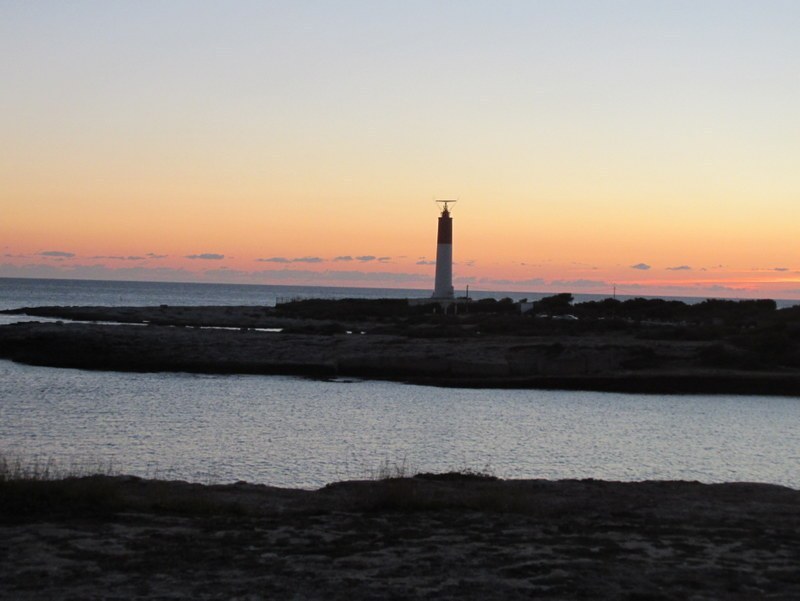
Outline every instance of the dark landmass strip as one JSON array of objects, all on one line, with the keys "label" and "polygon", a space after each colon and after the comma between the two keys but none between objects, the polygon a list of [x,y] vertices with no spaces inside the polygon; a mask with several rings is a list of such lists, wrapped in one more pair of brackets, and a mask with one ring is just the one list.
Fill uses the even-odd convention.
[{"label": "dark landmass strip", "polygon": [[518,304],[501,301],[478,301],[461,307],[459,314],[442,314],[436,305],[410,305],[402,300],[309,300],[268,307],[52,307],[25,308],[4,312],[90,322],[117,322],[125,324],[31,322],[0,326],[0,357],[37,365],[135,371],[178,371],[212,373],[289,374],[316,377],[355,377],[387,379],[442,386],[536,388],[665,393],[719,393],[800,395],[800,312],[794,308],[777,310],[773,301],[709,301],[690,306],[676,301],[655,301],[569,304],[564,294],[539,302],[549,313],[520,314]]},{"label": "dark landmass strip", "polygon": [[243,483],[217,486],[100,476],[58,481],[0,481],[0,597],[19,600],[58,599],[459,599],[662,599],[800,599],[800,491],[767,484],[702,484],[694,482],[504,481],[478,475],[441,474],[392,479],[337,483],[316,491],[290,490]]}]

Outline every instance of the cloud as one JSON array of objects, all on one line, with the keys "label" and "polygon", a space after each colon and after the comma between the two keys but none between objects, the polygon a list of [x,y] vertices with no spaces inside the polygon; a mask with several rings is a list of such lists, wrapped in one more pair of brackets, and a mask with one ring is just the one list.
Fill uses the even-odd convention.
[{"label": "cloud", "polygon": [[205,276],[213,281],[245,281],[252,275],[250,272],[239,270],[235,270],[224,266],[219,268],[209,269],[203,272]]},{"label": "cloud", "polygon": [[681,266],[667,267],[666,270],[675,271],[685,271],[692,270],[691,266],[685,265],[679,265]]},{"label": "cloud", "polygon": [[630,266],[632,269],[643,270],[647,270],[651,269],[651,266],[647,264],[643,263],[639,263],[634,265]]},{"label": "cloud", "polygon": [[430,278],[427,274],[384,272],[366,272],[354,270],[346,271],[329,271],[325,272],[325,278],[334,281],[346,280],[353,281],[388,281],[398,283],[416,283],[423,282],[428,283]]},{"label": "cloud", "polygon": [[751,268],[751,271],[758,272],[765,272],[763,271],[772,272],[787,272],[792,271],[787,267],[770,267],[766,268],[760,267]]},{"label": "cloud", "polygon": [[143,256],[92,256],[91,259],[100,259],[113,260],[134,261],[141,261],[147,258]]},{"label": "cloud", "polygon": [[37,254],[41,255],[39,256],[62,258],[72,258],[76,256],[75,253],[68,252],[62,251],[44,251]]},{"label": "cloud", "polygon": [[390,261],[393,257],[388,256],[362,255],[354,257],[350,255],[346,255],[342,256],[338,256],[333,259],[334,262],[347,262],[355,260],[362,262],[370,262],[375,261],[384,263]]},{"label": "cloud", "polygon": [[362,262],[370,262],[374,261],[383,262],[391,261],[391,257],[387,256],[383,256],[379,257],[372,255],[363,255],[359,256],[356,256],[355,259]]},{"label": "cloud", "polygon": [[416,265],[434,265],[437,263],[433,260],[423,260],[416,261]]},{"label": "cloud", "polygon": [[147,253],[146,256],[149,259],[163,259],[168,257],[169,256],[165,254]]},{"label": "cloud", "polygon": [[543,285],[546,283],[544,279],[540,278],[532,278],[519,280],[505,279],[494,279],[485,277],[480,279],[479,282],[483,284],[505,286],[538,286]]},{"label": "cloud", "polygon": [[197,273],[177,268],[135,266],[114,268],[99,264],[90,265],[48,264],[39,263],[20,266],[8,264],[0,264],[0,276],[7,277],[64,278],[79,279],[149,281],[182,282],[198,281]]},{"label": "cloud", "polygon": [[574,280],[552,280],[549,285],[556,286],[578,288],[608,288],[612,285],[604,281],[585,279],[576,279]]},{"label": "cloud", "polygon": [[753,267],[749,270],[752,271],[780,271],[778,272],[792,271],[787,267]]},{"label": "cloud", "polygon": [[319,257],[305,256],[307,257],[288,258],[284,257],[280,257],[260,258],[256,259],[257,262],[266,262],[287,264],[290,263],[319,263],[324,262],[324,259]]},{"label": "cloud", "polygon": [[264,270],[250,273],[250,275],[266,281],[283,281],[287,280],[311,282],[315,284],[338,284],[342,282],[353,282],[419,284],[426,286],[430,283],[430,276],[426,274],[386,272],[372,272],[356,270],[336,270],[316,271],[293,269],[281,269],[279,270]]},{"label": "cloud", "polygon": [[184,258],[195,260],[221,260],[225,258],[225,255],[221,254],[213,253],[199,253],[201,254],[188,255]]},{"label": "cloud", "polygon": [[711,285],[703,285],[701,286],[703,290],[711,291],[716,292],[746,292],[750,291],[746,288],[740,287],[727,286],[718,284]]}]

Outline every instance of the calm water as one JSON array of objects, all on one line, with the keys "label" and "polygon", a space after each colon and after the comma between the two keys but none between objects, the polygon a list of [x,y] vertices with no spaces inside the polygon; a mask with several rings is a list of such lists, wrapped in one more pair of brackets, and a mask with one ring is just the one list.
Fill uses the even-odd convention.
[{"label": "calm water", "polygon": [[800,400],[786,398],[691,396],[670,397],[576,392],[441,389],[381,382],[324,382],[285,377],[245,376],[203,376],[184,374],[130,374],[30,367],[0,360],[0,452],[13,456],[60,458],[60,463],[111,464],[117,472],[218,483],[241,480],[287,486],[317,487],[334,480],[367,477],[384,463],[405,464],[412,470],[489,469],[503,477],[538,478],[675,479],[773,482],[800,488]]},{"label": "calm water", "polygon": [[278,299],[306,298],[346,298],[350,297],[369,298],[412,298],[430,296],[430,292],[424,290],[363,288],[254,285],[112,281],[0,278],[0,310],[29,306],[63,305],[72,306],[90,305],[107,306],[150,306],[163,304],[200,306],[209,305],[264,305],[273,306]]},{"label": "calm water", "polygon": [[[526,478],[681,479],[774,482],[800,488],[800,399],[786,398],[699,396],[655,396],[573,392],[440,389],[380,382],[323,382],[284,377],[112,373],[32,367],[0,360],[0,455],[57,459],[60,465],[112,465],[116,472],[208,482],[252,481],[287,486],[317,487],[334,480],[367,477],[384,465],[405,464],[410,471],[437,471],[455,469],[488,469],[500,476]],[[39,305],[273,304],[277,298],[427,296],[428,291],[297,287],[0,279],[0,308]]]}]

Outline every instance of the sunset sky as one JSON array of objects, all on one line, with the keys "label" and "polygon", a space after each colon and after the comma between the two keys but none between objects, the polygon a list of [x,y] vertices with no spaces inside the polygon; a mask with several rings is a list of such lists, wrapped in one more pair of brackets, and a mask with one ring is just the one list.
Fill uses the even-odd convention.
[{"label": "sunset sky", "polygon": [[18,1],[0,3],[0,277],[43,277],[433,288],[437,198],[454,198],[454,281],[460,289],[610,294],[615,283],[620,294],[800,298],[800,1],[625,1],[236,1]]}]

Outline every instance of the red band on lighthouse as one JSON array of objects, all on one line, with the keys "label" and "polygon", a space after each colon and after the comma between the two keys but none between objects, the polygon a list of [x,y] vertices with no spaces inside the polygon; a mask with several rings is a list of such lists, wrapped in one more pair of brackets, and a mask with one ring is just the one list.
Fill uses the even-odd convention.
[{"label": "red band on lighthouse", "polygon": [[444,210],[438,220],[438,233],[437,244],[452,244],[452,219],[450,216],[449,211]]}]

